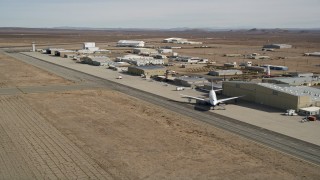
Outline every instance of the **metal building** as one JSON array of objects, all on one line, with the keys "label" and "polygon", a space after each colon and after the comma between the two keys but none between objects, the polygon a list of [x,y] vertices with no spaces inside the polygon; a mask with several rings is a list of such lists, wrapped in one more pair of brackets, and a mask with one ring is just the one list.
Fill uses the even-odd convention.
[{"label": "metal building", "polygon": [[128,73],[135,75],[143,75],[148,78],[154,76],[159,76],[157,75],[164,76],[166,72],[166,68],[162,66],[129,66],[128,69]]},{"label": "metal building", "polygon": [[283,86],[274,84],[264,83],[241,82],[237,81],[230,81],[228,82],[223,82],[223,94],[229,96],[237,96],[246,95],[242,98],[248,101],[270,106],[284,110],[291,109],[297,110],[301,108],[312,106],[320,106],[320,89],[313,88],[304,86]]},{"label": "metal building", "polygon": [[228,70],[220,70],[210,71],[209,74],[215,76],[223,76],[227,75],[225,76],[232,75],[241,75],[242,73],[243,72],[239,70],[235,70],[232,69]]},{"label": "metal building", "polygon": [[140,41],[126,40],[119,40],[117,44],[118,47],[143,47],[145,46],[145,42],[144,41]]},{"label": "metal building", "polygon": [[107,66],[114,61],[111,61],[108,57],[104,56],[88,56],[86,57],[81,57],[80,60],[81,63],[86,64],[97,66]]},{"label": "metal building", "polygon": [[271,44],[267,45],[264,45],[263,48],[279,49],[288,48],[292,48],[292,45],[286,44]]},{"label": "metal building", "polygon": [[86,50],[95,51],[100,50],[98,49],[100,48],[95,46],[95,42],[84,42],[83,45],[83,49]]},{"label": "metal building", "polygon": [[178,77],[174,79],[174,83],[179,86],[192,87],[196,87],[198,85],[203,85],[209,82],[208,81],[208,80],[202,77],[196,77],[184,76],[180,76],[182,77]]}]

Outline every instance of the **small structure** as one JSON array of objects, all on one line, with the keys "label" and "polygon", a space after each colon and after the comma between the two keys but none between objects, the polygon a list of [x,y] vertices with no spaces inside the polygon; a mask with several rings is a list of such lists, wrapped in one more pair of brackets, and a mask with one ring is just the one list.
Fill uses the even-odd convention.
[{"label": "small structure", "polygon": [[95,51],[100,50],[98,49],[100,48],[95,46],[95,42],[84,42],[83,45],[83,49],[86,50]]},{"label": "small structure", "polygon": [[288,69],[288,67],[287,66],[283,66],[271,65],[262,65],[261,67],[267,68],[268,67],[272,70],[278,70],[287,71]]},{"label": "small structure", "polygon": [[196,57],[184,56],[180,56],[175,59],[178,61],[188,63],[198,63],[201,59],[202,58]]},{"label": "small structure", "polygon": [[315,52],[311,53],[304,53],[305,56],[313,56],[320,57],[320,52]]},{"label": "small structure", "polygon": [[274,49],[272,48],[262,48],[262,51],[274,51]]},{"label": "small structure", "polygon": [[181,38],[177,38],[173,37],[174,38],[168,38],[163,40],[164,43],[170,43],[185,44],[194,44],[192,45],[197,44],[202,44],[202,42],[189,41],[186,39]]},{"label": "small structure", "polygon": [[173,53],[173,50],[172,49],[168,49],[160,48],[162,49],[158,49],[158,52],[161,54],[166,54]]},{"label": "small structure", "polygon": [[310,72],[289,72],[289,76],[290,75],[293,77],[310,77],[314,76],[314,74]]},{"label": "small structure", "polygon": [[162,66],[129,66],[128,69],[128,73],[135,75],[137,75],[141,76],[142,75],[146,77],[147,78],[154,77],[152,76],[157,76],[159,75],[164,76],[166,72],[166,68]]},{"label": "small structure", "polygon": [[308,107],[304,108],[300,108],[298,112],[299,115],[306,116],[316,116],[318,115],[319,117],[320,111],[320,107]]},{"label": "small structure", "polygon": [[220,70],[210,71],[209,74],[213,76],[222,76],[237,75],[241,75],[242,73],[242,71],[238,70],[233,70],[229,69],[231,70]]},{"label": "small structure", "polygon": [[179,43],[189,41],[186,39],[173,37],[172,38],[168,38],[163,40],[164,43]]},{"label": "small structure", "polygon": [[292,45],[286,44],[270,44],[268,45],[264,45],[263,48],[274,49],[279,49],[288,48],[292,48]]},{"label": "small structure", "polygon": [[119,40],[117,44],[118,47],[143,47],[145,46],[145,42],[144,41],[140,41],[126,40]]},{"label": "small structure", "polygon": [[231,63],[224,63],[224,67],[228,67],[235,68],[237,67],[237,63],[235,62]]},{"label": "small structure", "polygon": [[266,72],[266,68],[258,66],[245,66],[246,71],[247,70],[256,71],[262,73]]},{"label": "small structure", "polygon": [[55,56],[65,57],[65,55],[70,54],[75,54],[75,51],[71,50],[57,50],[59,51],[55,51]]},{"label": "small structure", "polygon": [[225,54],[222,56],[227,57],[242,57],[244,55],[240,54]]},{"label": "small structure", "polygon": [[66,49],[58,48],[47,48],[45,51],[46,54],[55,55],[55,51],[61,51]]}]

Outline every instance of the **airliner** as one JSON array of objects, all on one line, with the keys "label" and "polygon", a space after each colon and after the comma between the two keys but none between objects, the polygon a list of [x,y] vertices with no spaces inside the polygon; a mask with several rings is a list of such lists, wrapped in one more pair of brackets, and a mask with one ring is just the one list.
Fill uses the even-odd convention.
[{"label": "airliner", "polygon": [[242,97],[244,96],[241,96],[233,97],[222,99],[220,99],[218,100],[215,92],[220,91],[223,89],[213,90],[213,87],[209,92],[209,98],[205,98],[207,99],[192,96],[186,95],[181,94],[181,96],[184,98],[188,98],[190,102],[192,100],[190,99],[200,100],[198,101],[205,102],[207,104],[211,105],[212,107],[219,106],[221,104],[222,104],[226,101],[233,100],[231,99],[236,99]]}]

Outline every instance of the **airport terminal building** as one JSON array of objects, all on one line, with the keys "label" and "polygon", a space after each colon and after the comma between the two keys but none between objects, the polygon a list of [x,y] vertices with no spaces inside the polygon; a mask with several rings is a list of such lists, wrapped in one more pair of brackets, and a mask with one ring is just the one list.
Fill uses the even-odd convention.
[{"label": "airport terminal building", "polygon": [[305,107],[316,106],[320,107],[320,89],[310,87],[302,86],[293,86],[283,85],[264,83],[240,82],[241,81],[231,81],[227,82],[223,82],[223,94],[229,96],[237,96],[246,95],[242,99],[260,104],[266,105],[285,110],[289,109],[293,109],[297,110]]}]

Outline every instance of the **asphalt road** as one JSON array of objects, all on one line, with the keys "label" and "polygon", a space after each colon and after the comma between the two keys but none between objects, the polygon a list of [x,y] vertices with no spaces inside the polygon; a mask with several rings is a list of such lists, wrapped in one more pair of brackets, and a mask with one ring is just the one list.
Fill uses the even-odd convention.
[{"label": "asphalt road", "polygon": [[200,106],[196,108],[188,104],[180,103],[171,100],[154,94],[136,89],[104,79],[71,69],[47,62],[41,60],[17,53],[9,53],[9,55],[17,59],[45,70],[70,80],[77,82],[84,82],[89,86],[102,87],[115,90],[143,100],[176,112],[207,123],[214,126],[239,135],[277,150],[315,164],[320,165],[320,147],[314,144],[309,143],[262,128],[239,121],[238,120],[222,116],[205,110],[205,108]]}]

